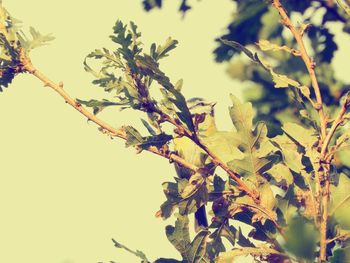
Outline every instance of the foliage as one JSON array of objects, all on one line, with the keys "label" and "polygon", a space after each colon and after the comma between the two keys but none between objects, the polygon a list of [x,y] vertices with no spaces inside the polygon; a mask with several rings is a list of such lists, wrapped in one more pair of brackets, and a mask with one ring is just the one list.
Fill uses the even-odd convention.
[{"label": "foliage", "polygon": [[[84,62],[84,69],[94,76],[93,84],[104,90],[108,99],[71,99],[62,86],[51,81],[34,67],[29,58],[29,53],[33,48],[46,44],[52,37],[43,35],[30,28],[31,40],[25,37],[5,10],[1,6],[1,72],[15,71],[10,77],[3,73],[1,77],[2,86],[7,86],[15,75],[23,72],[30,73],[52,88],[72,106],[111,136],[124,139],[127,147],[134,147],[139,151],[149,151],[168,159],[187,171],[187,177],[180,173],[174,180],[163,183],[165,199],[156,216],[166,219],[172,216],[176,218],[175,225],[166,226],[165,234],[183,260],[160,258],[153,262],[233,262],[237,257],[249,255],[257,262],[308,262],[321,261],[342,262],[350,257],[348,243],[350,223],[347,213],[350,207],[349,196],[350,179],[346,173],[336,165],[335,158],[349,145],[350,133],[342,127],[349,118],[350,93],[345,93],[339,101],[326,100],[334,91],[325,87],[336,85],[337,92],[345,87],[330,74],[330,61],[336,46],[332,35],[326,28],[316,27],[307,31],[315,54],[316,66],[305,50],[302,37],[309,26],[305,23],[296,29],[286,11],[304,12],[312,2],[289,1],[285,8],[276,0],[270,4],[252,1],[237,1],[240,19],[236,17],[231,30],[246,29],[248,21],[253,22],[253,31],[244,31],[245,40],[228,40],[227,36],[219,41],[228,49],[243,52],[250,60],[239,65],[246,72],[253,70],[252,80],[274,89],[270,96],[288,94],[281,102],[284,109],[288,111],[291,117],[284,115],[274,127],[263,122],[264,118],[259,111],[255,115],[251,102],[242,103],[236,96],[231,95],[232,105],[228,108],[234,129],[220,132],[215,125],[214,105],[198,98],[186,99],[183,93],[181,80],[174,84],[161,68],[161,62],[179,43],[170,37],[161,45],[153,44],[146,50],[141,42],[141,34],[133,22],[127,25],[120,21],[116,22],[110,39],[116,44],[115,50],[97,49],[89,54]],[[147,136],[129,124],[117,129],[111,127],[96,116],[107,107],[117,107],[122,110],[128,109],[139,111]],[[210,208],[209,219],[210,224],[196,229],[195,237],[191,237],[189,218],[203,207]],[[115,247],[129,251],[144,262],[150,262],[143,252],[131,250],[113,239]],[[330,20],[344,18],[334,6],[323,17],[324,23]],[[263,37],[256,30],[263,15],[270,28]],[[261,51],[271,54],[267,58],[246,46],[248,40],[256,42]],[[294,40],[280,38],[283,25],[292,32]],[[309,73],[305,74],[293,67],[294,63],[299,64],[304,63]],[[94,69],[89,62],[93,59],[101,63],[98,69]],[[319,35],[324,35],[326,43],[316,42]],[[329,106],[328,117],[324,112],[326,108],[321,96]],[[83,106],[93,108],[93,114],[87,111]],[[147,1],[160,6],[162,1]],[[282,24],[276,23],[277,16],[281,16]],[[272,110],[269,114],[279,116],[276,111]],[[242,231],[241,225],[250,226]]]},{"label": "foliage", "polygon": [[[269,51],[264,53],[264,59],[271,61],[277,71],[286,73],[292,79],[300,79],[304,85],[310,85],[304,66],[299,59],[289,52],[276,52],[272,49],[266,50],[261,43],[268,40],[276,46],[282,47],[293,46],[295,41],[290,34],[283,34],[283,25],[279,23],[279,15],[272,7],[266,4],[270,1],[250,0],[232,0],[233,13],[232,20],[226,27],[226,33],[215,39],[219,46],[213,51],[217,62],[230,61],[227,71],[230,77],[244,82],[245,89],[243,93],[245,99],[252,102],[256,111],[256,116],[267,124],[270,135],[280,134],[281,123],[286,120],[296,118],[289,105],[294,102],[291,97],[292,90],[286,89],[275,90],[273,82],[265,70],[256,66],[252,61],[245,60],[240,54],[240,50],[231,45],[226,45],[222,39],[233,41],[256,50]],[[335,41],[331,26],[334,22],[340,23],[345,33],[350,35],[350,24],[347,13],[349,4],[348,0],[331,1],[319,0],[302,1],[290,0],[283,3],[289,15],[296,18],[305,32],[305,38],[309,39],[312,47],[310,53],[318,55],[314,57],[317,68],[317,73],[321,76],[319,80],[324,100],[331,112],[350,85],[335,78],[332,62],[338,47]]]}]

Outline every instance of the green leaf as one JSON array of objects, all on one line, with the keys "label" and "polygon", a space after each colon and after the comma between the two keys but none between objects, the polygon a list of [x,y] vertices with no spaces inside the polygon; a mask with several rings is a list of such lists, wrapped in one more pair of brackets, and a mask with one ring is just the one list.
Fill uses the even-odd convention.
[{"label": "green leaf", "polygon": [[145,142],[144,138],[142,136],[136,129],[131,126],[127,126],[123,127],[126,133],[127,137],[125,145],[127,147],[132,146],[136,146],[140,145]]},{"label": "green leaf", "polygon": [[92,107],[93,108],[93,112],[95,115],[102,111],[105,108],[109,106],[115,106],[126,105],[116,102],[114,102],[104,99],[101,101],[92,99],[88,101],[80,100],[81,99],[76,99],[77,102],[88,107]]},{"label": "green leaf", "polygon": [[187,258],[189,263],[197,263],[201,262],[203,263],[208,261],[202,259],[205,258],[207,242],[208,237],[210,233],[211,232],[207,231],[203,230],[204,231],[199,232],[191,243]]},{"label": "green leaf", "polygon": [[164,133],[159,134],[154,136],[150,136],[144,137],[134,128],[131,126],[125,126],[123,127],[125,131],[127,136],[126,141],[126,147],[133,146],[137,146],[141,148],[142,149],[146,149],[150,147],[151,146],[155,146],[159,148],[173,139],[173,137]]},{"label": "green leaf", "polygon": [[284,123],[283,125],[283,129],[286,134],[292,138],[298,143],[304,147],[304,148],[309,149],[315,145],[317,143],[318,139],[317,134],[315,130],[306,128],[296,123]]},{"label": "green leaf", "polygon": [[330,209],[330,213],[335,219],[342,229],[346,230],[350,230],[350,220],[349,216],[350,202],[350,191],[349,193],[350,185],[350,180],[345,174],[341,173],[339,176],[339,181],[337,185],[331,185],[331,194]]},{"label": "green leaf", "polygon": [[[186,100],[179,90],[175,89],[174,85],[170,81],[170,80],[159,68],[159,64],[151,57],[147,55],[142,56],[137,56],[136,60],[136,64],[140,71],[145,75],[150,77],[159,83],[163,87],[169,92],[162,93],[166,96],[167,100],[174,104],[177,108],[176,114],[182,122],[186,124],[186,125],[190,131],[194,131],[194,126],[191,113],[187,105]],[[172,97],[167,94],[170,93]]]},{"label": "green leaf", "polygon": [[297,88],[301,86],[299,82],[296,81],[289,78],[285,75],[275,73],[272,69],[271,72],[272,78],[276,88],[286,88],[290,86],[297,87]]},{"label": "green leaf", "polygon": [[261,40],[259,40],[258,44],[259,48],[263,51],[278,51],[283,50],[289,52],[291,52],[291,49],[286,46],[280,46],[276,44],[270,42],[270,41],[263,39]]},{"label": "green leaf", "polygon": [[313,260],[319,233],[318,229],[314,226],[312,222],[305,219],[301,217],[297,217],[292,219],[289,223],[288,228],[286,232],[286,248],[292,253],[298,257],[310,260]]},{"label": "green leaf", "polygon": [[20,42],[22,47],[27,51],[25,52],[29,52],[34,49],[41,46],[47,45],[48,43],[49,42],[55,39],[51,34],[45,35],[43,35],[37,31],[32,27],[30,27],[29,32],[31,36],[31,39],[27,38],[25,34],[22,31],[21,34],[18,34],[18,38]]},{"label": "green leaf", "polygon": [[113,239],[112,240],[113,242],[115,247],[123,249],[127,251],[132,254],[133,254],[141,259],[142,259],[142,263],[150,263],[150,262],[147,258],[145,254],[141,251],[138,250],[134,251],[125,246]]},{"label": "green leaf", "polygon": [[163,133],[161,133],[156,135],[144,137],[144,142],[138,145],[143,149],[146,149],[151,146],[156,146],[157,148],[161,148],[162,146],[166,144],[173,139],[173,136]]},{"label": "green leaf", "polygon": [[288,186],[294,183],[292,182],[294,181],[293,176],[290,170],[286,165],[282,163],[277,163],[279,164],[275,164],[268,172],[268,174],[270,174],[278,184],[280,184],[282,183],[287,186]]},{"label": "green leaf", "polygon": [[173,259],[164,258],[160,258],[155,261],[153,262],[156,263],[185,263],[185,262]]},{"label": "green leaf", "polygon": [[168,239],[171,243],[180,253],[183,258],[187,261],[189,261],[188,255],[188,251],[191,247],[191,243],[189,233],[189,220],[187,216],[183,216],[179,215],[175,223],[175,227],[170,225],[169,224],[166,228],[166,235]]},{"label": "green leaf", "polygon": [[[155,44],[153,45],[151,46],[151,54],[153,53],[152,57],[157,61],[160,59],[161,59],[168,56],[168,54],[171,50],[175,49],[178,43],[178,41],[177,40],[173,40],[170,36],[163,45],[160,45],[158,46],[156,51],[154,51],[155,47]],[[153,52],[152,50],[153,49]]]},{"label": "green leaf", "polygon": [[200,137],[205,145],[217,156],[224,162],[226,163],[232,160],[237,159],[244,159],[244,154],[239,150],[237,146],[240,142],[240,139],[235,132],[216,131],[212,135]]},{"label": "green leaf", "polygon": [[231,41],[223,39],[220,39],[220,41],[224,44],[234,48],[235,49],[240,52],[242,52],[246,54],[251,60],[256,61],[255,54],[248,49],[239,43],[235,41]]},{"label": "green leaf", "polygon": [[303,169],[306,167],[302,164],[302,159],[303,155],[298,150],[298,146],[295,141],[294,141],[289,137],[285,134],[282,135],[276,136],[276,137],[272,139],[272,142],[279,151],[281,151],[284,163],[288,166],[288,168],[298,173]]},{"label": "green leaf", "polygon": [[258,256],[265,255],[275,254],[279,255],[280,253],[278,251],[263,245],[262,245],[258,247],[248,247],[236,248],[230,251],[226,252],[220,253],[219,257],[217,258],[215,262],[220,263],[228,263],[235,262],[236,258],[238,257],[252,255]]},{"label": "green leaf", "polygon": [[338,248],[334,250],[333,254],[330,258],[329,256],[329,262],[332,263],[341,263],[350,262],[350,246],[347,246],[343,248]]},{"label": "green leaf", "polygon": [[[237,139],[236,146],[245,157],[242,159],[234,159],[228,162],[229,167],[240,174],[242,176],[253,182],[257,181],[258,177],[271,168],[274,163],[278,161],[278,156],[270,153],[270,146],[266,142],[268,141],[267,134],[267,128],[265,124],[259,123],[253,131],[253,111],[251,103],[246,103],[242,104],[235,96],[231,95],[231,99],[234,105],[230,109],[230,113],[231,119],[237,131],[236,137]],[[267,147],[269,148],[266,152],[263,147]],[[266,155],[261,156],[264,151]]]}]

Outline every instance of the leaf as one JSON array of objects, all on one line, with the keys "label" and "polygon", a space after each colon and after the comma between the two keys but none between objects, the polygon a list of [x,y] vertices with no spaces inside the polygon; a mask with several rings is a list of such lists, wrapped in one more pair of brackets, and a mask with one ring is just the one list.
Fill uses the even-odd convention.
[{"label": "leaf", "polygon": [[[198,178],[200,176],[198,174],[194,174],[191,183],[186,179],[176,178],[176,183],[169,182],[163,183],[163,190],[165,195],[167,199],[161,206],[161,216],[165,219],[171,216],[175,209],[178,208],[180,215],[186,215],[191,213],[195,213],[199,208],[207,203],[208,199],[208,192],[207,188],[201,178]],[[197,177],[200,182],[195,181]]]},{"label": "leaf", "polygon": [[248,247],[236,248],[230,251],[222,253],[221,252],[218,258],[217,258],[215,262],[220,263],[228,263],[235,262],[236,258],[238,257],[252,255],[257,256],[275,254],[279,255],[281,253],[276,250],[263,245],[256,247]]},{"label": "leaf", "polygon": [[144,138],[142,136],[136,129],[131,126],[127,126],[123,127],[127,136],[126,142],[125,145],[126,147],[140,145],[145,142]]},{"label": "leaf", "polygon": [[116,102],[114,102],[104,99],[101,101],[92,99],[88,101],[80,100],[81,99],[76,99],[77,102],[88,107],[92,107],[93,108],[93,112],[95,115],[102,111],[105,107],[111,106],[115,106],[126,105]]},{"label": "leaf", "polygon": [[289,137],[285,134],[277,136],[271,140],[273,145],[275,145],[276,148],[281,151],[284,163],[288,166],[288,168],[295,172],[299,173],[301,170],[305,168],[305,167],[302,162],[302,159],[303,155],[298,151],[298,146],[295,141],[294,141]]},{"label": "leaf", "polygon": [[284,132],[292,138],[298,143],[304,147],[304,148],[309,149],[314,145],[317,143],[318,139],[316,131],[312,129],[308,129],[296,123],[289,123],[288,122],[283,124],[283,128]]},{"label": "leaf", "polygon": [[180,194],[182,198],[187,198],[191,196],[202,187],[202,186],[205,182],[205,180],[201,174],[200,173],[196,173],[191,176],[187,185],[182,189],[181,190]]},{"label": "leaf", "polygon": [[191,247],[191,243],[189,233],[189,220],[187,216],[183,216],[179,215],[175,223],[175,227],[173,226],[168,225],[166,228],[166,235],[168,239],[175,248],[179,251],[181,255],[185,260],[189,260],[188,255],[188,251]]},{"label": "leaf", "polygon": [[156,263],[183,263],[185,262],[174,259],[162,258],[160,258],[155,261],[153,262]]},{"label": "leaf", "polygon": [[290,170],[286,165],[282,163],[277,163],[279,164],[275,164],[268,172],[275,180],[276,182],[280,184],[281,183],[285,184],[287,186],[293,184],[293,176]]},{"label": "leaf", "polygon": [[235,41],[230,40],[220,39],[220,42],[231,47],[232,47],[238,51],[241,52],[245,53],[251,60],[256,61],[255,57],[253,52],[252,52],[248,49],[239,43]]},{"label": "leaf", "polygon": [[292,221],[296,214],[298,209],[297,207],[293,205],[294,195],[294,187],[292,184],[287,190],[283,197],[279,195],[276,196],[278,210],[282,213],[284,221],[283,224],[287,224],[288,226],[291,221]]},{"label": "leaf", "polygon": [[[298,257],[306,259],[313,260],[314,258],[314,252],[316,248],[317,239],[318,239],[319,232],[316,228],[311,221],[309,221],[304,218],[300,217],[296,217],[291,220],[289,224],[288,228],[286,232],[286,246],[289,251]],[[300,242],[301,239],[304,242]]]},{"label": "leaf", "polygon": [[263,51],[282,51],[280,50],[286,51],[290,53],[292,53],[292,51],[289,47],[285,46],[280,46],[276,44],[270,42],[270,41],[263,39],[264,40],[259,40],[258,44],[259,48]]},{"label": "leaf", "polygon": [[[173,40],[170,36],[163,45],[160,45],[158,46],[156,51],[151,51],[151,55],[153,53],[152,57],[157,61],[160,59],[161,59],[168,56],[168,54],[171,50],[175,49],[178,43],[178,41],[177,40]],[[153,50],[155,48],[154,46]]]},{"label": "leaf", "polygon": [[350,262],[350,246],[347,246],[343,248],[338,248],[334,250],[333,254],[330,258],[329,256],[329,262],[332,263],[341,263]]},{"label": "leaf", "polygon": [[162,146],[166,144],[173,139],[173,136],[163,133],[161,133],[156,135],[144,137],[144,142],[143,142],[137,146],[139,146],[143,149],[146,149],[150,147],[151,146],[156,146],[157,148],[161,148]]},{"label": "leaf", "polygon": [[156,136],[157,135],[153,128],[151,126],[146,120],[142,119],[141,120],[143,124],[151,135],[154,136]]},{"label": "leaf", "polygon": [[289,78],[285,75],[275,73],[272,69],[270,72],[272,76],[273,82],[275,83],[275,87],[278,88],[286,88],[289,86],[297,87],[297,88],[301,86],[299,82],[296,81]]},{"label": "leaf", "polygon": [[31,36],[31,39],[28,39],[24,33],[18,34],[18,38],[20,42],[22,47],[27,51],[25,52],[29,52],[34,49],[41,46],[47,45],[48,43],[49,42],[55,39],[51,34],[45,35],[43,35],[37,31],[32,27],[30,27],[29,32]]},{"label": "leaf", "polygon": [[345,174],[341,173],[339,176],[339,181],[337,185],[331,185],[331,190],[330,211],[330,215],[332,215],[341,228],[345,230],[350,230],[350,220],[349,216],[350,202],[350,194],[349,190],[350,184],[350,180]]},{"label": "leaf", "polygon": [[[187,105],[186,100],[179,90],[175,89],[174,85],[171,83],[169,78],[159,69],[159,64],[151,57],[147,55],[142,56],[137,56],[136,61],[135,60],[137,66],[142,73],[143,74],[150,77],[159,83],[163,87],[168,91],[168,93],[163,93],[166,97],[166,99],[172,103],[177,107],[178,111],[175,112],[179,118],[182,122],[186,124],[186,125],[190,131],[194,131],[194,126],[191,113]],[[173,96],[172,97],[168,96],[169,92]]]},{"label": "leaf", "polygon": [[237,159],[244,159],[244,154],[238,149],[237,145],[239,145],[240,139],[235,132],[218,131],[208,136],[202,137],[201,138],[204,144],[217,156],[224,162],[226,163],[232,160]]},{"label": "leaf", "polygon": [[141,259],[143,263],[150,263],[150,262],[147,258],[145,254],[141,251],[138,250],[134,251],[125,246],[113,239],[112,240],[113,242],[115,247],[124,249],[125,250],[132,254],[133,254]]},{"label": "leaf", "polygon": [[205,262],[207,261],[202,261],[203,258],[205,258],[206,248],[207,243],[207,239],[210,233],[209,231],[203,230],[204,231],[199,232],[191,243],[190,248],[188,252],[188,256],[187,257],[189,261],[189,263]]}]

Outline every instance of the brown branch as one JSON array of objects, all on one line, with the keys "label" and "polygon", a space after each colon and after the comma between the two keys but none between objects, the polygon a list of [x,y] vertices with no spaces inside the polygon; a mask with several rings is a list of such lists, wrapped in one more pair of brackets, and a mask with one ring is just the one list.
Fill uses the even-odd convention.
[{"label": "brown branch", "polygon": [[[340,121],[345,113],[343,107],[337,119],[333,124],[328,134],[327,133],[327,118],[324,113],[322,97],[320,89],[315,72],[315,64],[308,54],[302,38],[303,33],[293,25],[286,11],[280,1],[281,0],[272,0],[272,4],[278,12],[282,20],[283,25],[287,27],[294,37],[298,45],[300,53],[309,74],[316,99],[316,103],[314,107],[318,112],[320,120],[321,131],[319,145],[321,148],[320,169],[317,173],[316,177],[316,187],[317,191],[316,195],[318,202],[318,207],[321,208],[320,225],[320,246],[319,261],[322,262],[326,260],[327,238],[328,210],[330,183],[329,172],[330,166],[324,159],[327,152],[329,143],[335,131],[341,122]],[[320,195],[322,196],[320,201]]]},{"label": "brown branch", "polygon": [[328,149],[329,144],[337,129],[344,121],[345,119],[345,115],[350,106],[350,101],[347,97],[341,108],[329,131],[323,142],[321,150],[321,159],[325,159]]},{"label": "brown branch", "polygon": [[[23,69],[36,77],[44,83],[44,85],[51,88],[55,91],[70,105],[86,117],[91,121],[98,125],[102,130],[106,132],[111,136],[120,138],[126,140],[127,138],[127,134],[123,128],[115,128],[105,122],[89,111],[74,99],[70,97],[67,93],[63,88],[62,84],[57,84],[51,80],[41,72],[33,66],[29,58],[22,54],[21,59]],[[154,146],[147,148],[146,150],[155,154],[163,157],[169,160],[177,163],[182,166],[195,172],[201,172],[200,168],[187,161],[175,154],[171,152],[161,150]]]},{"label": "brown branch", "polygon": [[330,243],[337,240],[345,240],[350,238],[350,233],[344,233],[346,234],[342,234],[335,237],[331,239],[327,240],[327,243]]},{"label": "brown branch", "polygon": [[276,8],[279,13],[283,23],[290,31],[293,35],[298,45],[301,56],[308,71],[314,91],[316,99],[316,105],[315,109],[318,111],[320,119],[321,131],[321,139],[325,138],[327,130],[327,120],[324,112],[323,105],[322,97],[317,79],[315,73],[315,64],[308,54],[303,41],[302,37],[302,33],[294,26],[282,4],[281,5],[280,0],[272,0],[272,5]]},{"label": "brown branch", "polygon": [[212,160],[214,164],[220,167],[238,184],[238,188],[243,191],[247,193],[254,201],[256,204],[260,204],[259,194],[255,191],[250,189],[240,178],[240,175],[236,172],[227,166],[227,164],[225,163],[215,154],[204,144],[201,141],[198,137],[199,136],[193,135],[195,136],[189,139],[191,139],[203,150],[205,151]]},{"label": "brown branch", "polygon": [[249,195],[253,200],[257,204],[261,203],[260,202],[258,193],[248,187],[241,178],[239,174],[228,167],[225,162],[224,162],[216,155],[204,144],[201,141],[197,134],[188,130],[188,129],[182,126],[180,122],[168,115],[158,109],[155,109],[158,114],[166,121],[172,124],[176,127],[176,132],[181,136],[185,136],[191,140],[204,151],[205,151],[212,160],[214,164],[222,168],[237,184],[239,189],[243,191]]},{"label": "brown branch", "polygon": [[321,164],[322,169],[325,176],[322,197],[322,206],[323,210],[322,210],[320,230],[321,235],[320,240],[320,260],[326,260],[326,251],[328,242],[327,239],[327,230],[328,214],[328,210],[330,194],[330,180],[329,175],[330,165],[328,162],[329,157],[326,156],[328,149],[329,144],[337,129],[344,121],[346,112],[350,106],[350,101],[348,94],[341,108],[328,133],[324,140],[321,151],[321,162],[326,162]]}]

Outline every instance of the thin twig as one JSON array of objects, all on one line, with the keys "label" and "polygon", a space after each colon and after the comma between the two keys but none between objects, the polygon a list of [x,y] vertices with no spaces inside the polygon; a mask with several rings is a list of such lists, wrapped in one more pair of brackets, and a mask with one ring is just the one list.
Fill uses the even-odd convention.
[{"label": "thin twig", "polygon": [[340,240],[345,240],[350,238],[350,233],[344,233],[346,234],[342,234],[335,237],[331,239],[327,240],[327,243],[330,243],[337,240],[342,239]]},{"label": "thin twig", "polygon": [[350,104],[348,100],[348,98],[346,98],[346,100],[343,104],[339,112],[330,129],[328,133],[323,142],[321,150],[321,159],[326,157],[327,152],[329,144],[337,129],[344,121],[345,115],[347,111],[350,106]]}]

